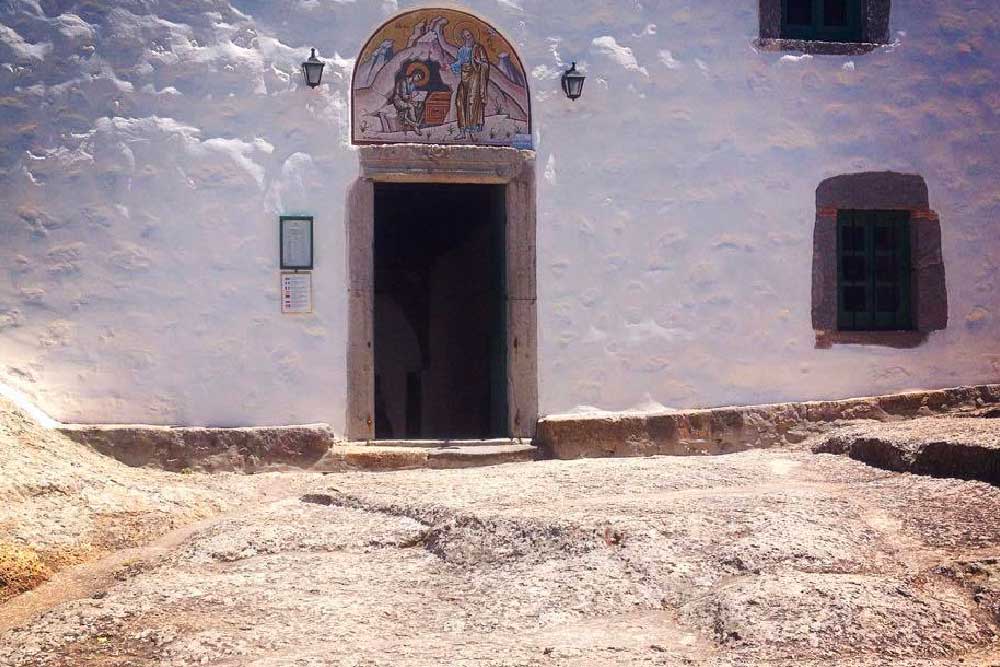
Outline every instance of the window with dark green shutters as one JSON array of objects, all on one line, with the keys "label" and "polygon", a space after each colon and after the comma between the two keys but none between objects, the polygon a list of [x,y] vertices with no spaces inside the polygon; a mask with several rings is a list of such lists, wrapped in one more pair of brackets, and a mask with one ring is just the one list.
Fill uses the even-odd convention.
[{"label": "window with dark green shutters", "polygon": [[910,211],[839,210],[837,217],[837,259],[838,329],[846,331],[875,331],[908,330],[912,329],[910,286]]},{"label": "window with dark green shutters", "polygon": [[835,42],[862,42],[862,0],[782,0],[781,23],[781,38]]}]

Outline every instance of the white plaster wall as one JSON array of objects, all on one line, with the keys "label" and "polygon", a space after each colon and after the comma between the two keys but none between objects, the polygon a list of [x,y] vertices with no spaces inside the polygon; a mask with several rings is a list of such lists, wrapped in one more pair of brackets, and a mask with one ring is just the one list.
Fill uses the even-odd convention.
[{"label": "white plaster wall", "polygon": [[[758,0],[472,0],[462,5],[496,25],[518,48],[530,74],[539,166],[538,259],[541,409],[545,414],[587,405],[617,410],[656,403],[680,407],[843,396],[1000,380],[1000,73],[1000,4],[992,0],[895,0],[892,45],[861,57],[807,57],[754,51]],[[428,4],[370,0],[127,0],[100,2],[10,0],[0,6],[0,377],[61,420],[231,425],[325,421],[344,429],[346,309],[343,202],[358,161],[349,144],[348,87],[353,59],[370,32],[395,11]],[[950,327],[913,350],[845,346],[816,351],[809,318],[814,188],[827,176],[885,168],[922,174],[941,218],[950,304]],[[277,216],[284,212],[316,215],[315,315],[281,316],[278,303]],[[558,75],[572,58],[589,74],[584,97],[571,105],[558,90]],[[313,92],[303,86],[297,65],[314,45],[328,62],[323,86]]]}]

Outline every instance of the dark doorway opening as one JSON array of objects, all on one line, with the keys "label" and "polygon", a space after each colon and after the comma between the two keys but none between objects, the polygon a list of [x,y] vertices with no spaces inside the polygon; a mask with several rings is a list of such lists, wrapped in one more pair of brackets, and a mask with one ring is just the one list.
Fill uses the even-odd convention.
[{"label": "dark doorway opening", "polygon": [[480,439],[509,436],[507,389],[507,331],[505,285],[505,199],[504,186],[379,183],[375,187],[374,256],[374,410],[375,439]]}]

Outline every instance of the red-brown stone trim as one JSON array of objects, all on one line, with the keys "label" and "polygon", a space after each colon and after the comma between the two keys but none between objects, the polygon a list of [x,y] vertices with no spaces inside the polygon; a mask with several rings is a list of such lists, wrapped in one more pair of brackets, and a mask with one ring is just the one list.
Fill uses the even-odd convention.
[{"label": "red-brown stone trim", "polygon": [[820,349],[829,349],[835,344],[848,344],[875,345],[901,349],[916,348],[928,339],[928,332],[914,331],[827,331],[816,330],[815,335],[815,348]]},{"label": "red-brown stone trim", "polygon": [[939,222],[940,218],[936,212],[929,209],[911,209],[911,221],[922,220],[935,222]]}]

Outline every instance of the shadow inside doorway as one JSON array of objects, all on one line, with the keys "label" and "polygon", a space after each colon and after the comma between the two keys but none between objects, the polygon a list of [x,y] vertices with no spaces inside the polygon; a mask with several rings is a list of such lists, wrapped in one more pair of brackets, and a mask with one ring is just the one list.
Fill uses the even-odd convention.
[{"label": "shadow inside doorway", "polygon": [[504,186],[379,183],[375,187],[374,262],[374,402],[375,439],[480,439],[508,436],[505,268],[505,197]]}]

